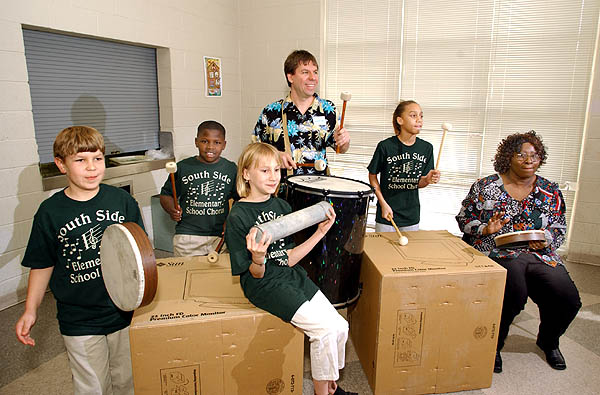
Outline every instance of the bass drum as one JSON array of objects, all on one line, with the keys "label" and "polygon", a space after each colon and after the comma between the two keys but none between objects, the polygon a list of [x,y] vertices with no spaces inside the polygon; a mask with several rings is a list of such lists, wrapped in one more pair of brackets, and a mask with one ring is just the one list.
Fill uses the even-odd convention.
[{"label": "bass drum", "polygon": [[[300,262],[311,278],[336,308],[343,308],[357,300],[360,294],[359,285],[360,271],[369,203],[374,196],[374,192],[371,186],[363,182],[341,177],[313,175],[300,175],[286,178],[286,199],[294,212],[322,201],[327,201],[334,208],[336,215],[335,223],[325,236]],[[295,234],[295,240],[297,245],[308,239],[316,231],[316,224]]]}]

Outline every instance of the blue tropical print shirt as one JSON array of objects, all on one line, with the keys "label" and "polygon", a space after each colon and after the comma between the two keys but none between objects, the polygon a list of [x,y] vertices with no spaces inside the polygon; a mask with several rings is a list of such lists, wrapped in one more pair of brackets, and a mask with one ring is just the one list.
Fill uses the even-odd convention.
[{"label": "blue tropical print shirt", "polygon": [[[285,145],[283,136],[282,115],[282,105],[287,118],[287,126],[292,158],[296,163],[305,164],[311,164],[320,159],[327,163],[326,154],[326,148],[331,147],[335,149],[335,142],[333,132],[336,125],[336,107],[330,100],[321,99],[316,93],[312,104],[303,115],[288,94],[286,98],[274,102],[266,106],[261,113],[254,129],[252,138],[254,142],[264,142],[272,145],[280,151],[285,151]],[[320,172],[311,167],[299,167],[294,172],[294,174],[325,174],[325,170]]]},{"label": "blue tropical print shirt", "polygon": [[[481,179],[473,184],[467,196],[463,201],[461,209],[456,218],[460,229],[465,235],[464,239],[476,249],[489,254],[489,258],[515,258],[524,253],[529,253],[534,255],[543,262],[551,266],[562,264],[562,260],[556,251],[564,241],[566,233],[565,202],[557,184],[538,175],[533,191],[524,199],[520,201],[513,199],[505,190],[502,179],[499,175],[495,174]],[[517,231],[534,230],[544,230],[548,247],[534,251],[527,248],[501,249],[496,246],[494,238],[499,235]],[[496,233],[484,236],[482,232],[495,212],[503,211],[511,220]]]}]

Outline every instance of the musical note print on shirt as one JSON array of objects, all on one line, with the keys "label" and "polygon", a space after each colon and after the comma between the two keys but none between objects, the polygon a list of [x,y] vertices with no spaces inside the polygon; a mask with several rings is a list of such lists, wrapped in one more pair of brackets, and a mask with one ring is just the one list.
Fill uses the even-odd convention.
[{"label": "musical note print on shirt", "polygon": [[62,251],[62,256],[66,258],[67,263],[66,267],[68,268],[74,262],[81,261],[83,252],[92,249],[99,249],[103,233],[100,225],[95,225],[81,235],[81,239],[77,237],[73,242],[69,238],[65,236]]}]

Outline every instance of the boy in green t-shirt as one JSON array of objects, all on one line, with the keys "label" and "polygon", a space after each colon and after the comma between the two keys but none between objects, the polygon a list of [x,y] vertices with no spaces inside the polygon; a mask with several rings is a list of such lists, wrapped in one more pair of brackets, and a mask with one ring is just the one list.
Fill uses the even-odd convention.
[{"label": "boy in green t-shirt", "polygon": [[222,157],[221,154],[226,145],[225,137],[226,133],[225,128],[219,123],[215,121],[204,121],[198,126],[195,144],[198,149],[198,155],[183,160],[177,163],[177,171],[175,175],[175,187],[180,208],[176,209],[172,196],[172,187],[169,177],[161,189],[160,202],[163,208],[177,224],[175,234],[173,238],[174,254],[178,256],[206,255],[215,249],[222,234],[225,221],[229,212],[229,198],[236,198],[235,183],[237,171],[236,164]]},{"label": "boy in green t-shirt", "polygon": [[113,223],[135,222],[144,227],[137,202],[124,190],[101,183],[105,170],[104,152],[105,148],[102,135],[95,128],[84,126],[73,126],[60,131],[54,143],[55,163],[61,172],[67,176],[68,186],[42,202],[34,218],[31,233],[22,263],[30,269],[25,311],[18,321],[15,329],[18,340],[26,345],[34,346],[35,342],[31,335],[31,330],[37,319],[37,310],[49,285],[57,302],[59,327],[65,343],[72,373],[75,394],[96,393],[133,394],[133,385],[129,341],[129,329],[132,313],[119,310],[110,299],[102,278],[100,267],[100,243],[104,230]]}]

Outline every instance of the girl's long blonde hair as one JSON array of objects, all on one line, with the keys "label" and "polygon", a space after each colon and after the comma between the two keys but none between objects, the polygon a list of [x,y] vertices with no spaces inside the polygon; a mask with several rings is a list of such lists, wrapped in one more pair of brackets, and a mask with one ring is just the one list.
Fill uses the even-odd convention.
[{"label": "girl's long blonde hair", "polygon": [[271,145],[259,142],[257,143],[253,143],[246,146],[239,158],[236,181],[236,188],[240,198],[244,198],[248,196],[250,192],[250,184],[243,178],[244,169],[256,168],[259,164],[259,160],[274,160],[281,166],[281,162],[278,150]]}]

